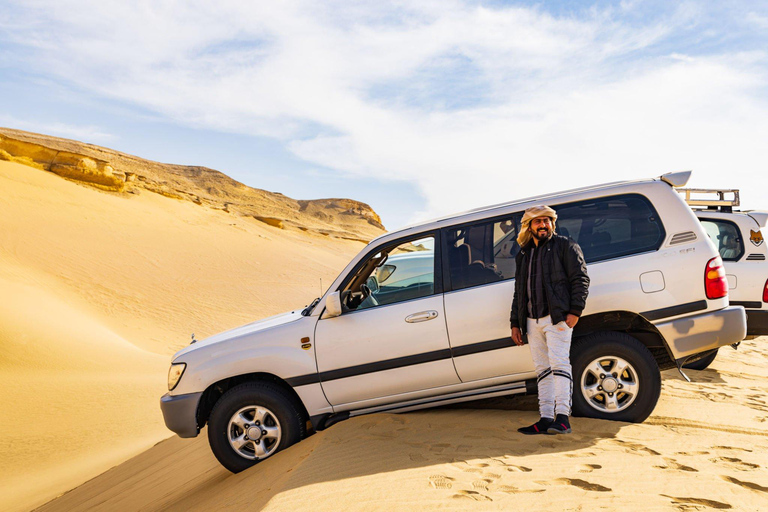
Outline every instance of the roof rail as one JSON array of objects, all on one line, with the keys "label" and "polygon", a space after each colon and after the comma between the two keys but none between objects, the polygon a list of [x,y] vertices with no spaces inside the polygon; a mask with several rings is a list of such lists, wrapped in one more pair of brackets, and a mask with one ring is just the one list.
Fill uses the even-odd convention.
[{"label": "roof rail", "polygon": [[[723,207],[731,208],[740,205],[739,189],[706,189],[678,188],[677,192],[685,195],[685,202],[690,206]],[[699,195],[713,195],[717,197],[691,198],[692,194]],[[726,194],[731,194],[732,198],[726,198]]]}]

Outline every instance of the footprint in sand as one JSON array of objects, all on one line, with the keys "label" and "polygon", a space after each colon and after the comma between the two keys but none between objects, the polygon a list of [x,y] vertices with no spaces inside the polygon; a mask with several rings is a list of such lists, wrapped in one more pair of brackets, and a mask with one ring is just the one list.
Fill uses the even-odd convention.
[{"label": "footprint in sand", "polygon": [[653,466],[654,468],[668,470],[674,470],[690,472],[698,472],[698,470],[692,467],[680,464],[676,460],[669,458],[665,457],[664,459],[667,465],[657,465]]},{"label": "footprint in sand", "polygon": [[591,483],[581,479],[561,478],[550,481],[537,481],[536,483],[543,485],[570,485],[587,491],[604,492],[609,492],[613,489],[595,483]]},{"label": "footprint in sand", "polygon": [[742,471],[748,471],[761,468],[758,464],[756,464],[745,462],[738,458],[730,457],[717,457],[709,459],[711,462],[724,465],[728,467]]},{"label": "footprint in sand", "polygon": [[532,470],[533,469],[524,466],[512,465],[506,465],[507,469],[507,471],[512,472],[531,472]]},{"label": "footprint in sand", "polygon": [[740,447],[722,446],[714,446],[711,448],[716,449],[723,450],[742,451],[751,453],[754,450]]},{"label": "footprint in sand", "polygon": [[430,486],[436,489],[451,489],[452,485],[451,483],[454,479],[441,474],[437,474],[429,476],[429,482]]},{"label": "footprint in sand", "polygon": [[717,509],[731,509],[732,507],[730,504],[712,500],[690,497],[675,497],[662,494],[659,496],[662,496],[671,499],[673,504],[678,505],[680,510],[685,510],[687,509],[686,505],[697,505],[709,507]]},{"label": "footprint in sand", "polygon": [[752,482],[742,481],[732,477],[724,475],[721,475],[721,478],[726,481],[740,486],[746,488],[760,492],[768,493],[768,488]]},{"label": "footprint in sand", "polygon": [[580,473],[590,473],[597,469],[601,469],[602,467],[601,465],[597,464],[585,464],[577,467],[577,471]]},{"label": "footprint in sand", "polygon": [[440,443],[438,444],[434,444],[429,447],[429,450],[435,452],[441,452],[452,445],[444,443]]},{"label": "footprint in sand", "polygon": [[410,460],[414,462],[423,462],[428,460],[425,456],[419,453],[410,453],[409,456]]},{"label": "footprint in sand", "polygon": [[466,490],[461,490],[457,492],[459,493],[453,495],[452,498],[457,499],[471,499],[477,501],[494,501],[490,497],[480,493],[476,491]]},{"label": "footprint in sand", "polygon": [[593,452],[578,452],[574,453],[568,453],[564,454],[564,457],[571,458],[579,458],[596,456],[597,455]]},{"label": "footprint in sand", "polygon": [[488,491],[488,486],[494,481],[488,478],[483,478],[472,482],[472,486],[475,490],[482,491]]},{"label": "footprint in sand", "polygon": [[482,463],[475,463],[471,464],[467,462],[462,460],[458,460],[451,465],[465,472],[472,473],[482,473],[484,468],[488,467],[490,464]]},{"label": "footprint in sand", "polygon": [[711,452],[705,451],[694,451],[690,452],[675,452],[675,455],[689,456],[706,455],[707,455]]},{"label": "footprint in sand", "polygon": [[637,443],[625,441],[618,439],[612,439],[605,442],[607,444],[621,447],[625,453],[632,454],[639,454],[643,453],[658,456],[662,454],[652,449]]}]

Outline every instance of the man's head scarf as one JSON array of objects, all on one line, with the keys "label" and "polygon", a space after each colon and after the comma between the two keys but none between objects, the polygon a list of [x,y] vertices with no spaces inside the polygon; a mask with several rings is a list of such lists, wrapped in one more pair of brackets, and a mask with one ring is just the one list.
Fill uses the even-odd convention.
[{"label": "man's head scarf", "polygon": [[547,217],[551,218],[553,226],[553,234],[557,215],[555,210],[545,205],[538,205],[526,209],[523,216],[521,224],[521,228],[517,238],[518,243],[522,248],[531,240],[532,236],[530,229],[530,224],[532,220],[538,217]]}]

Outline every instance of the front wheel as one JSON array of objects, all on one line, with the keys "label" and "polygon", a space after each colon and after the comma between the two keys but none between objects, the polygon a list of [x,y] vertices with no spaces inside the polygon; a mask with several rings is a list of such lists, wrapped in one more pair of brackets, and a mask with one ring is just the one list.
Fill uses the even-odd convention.
[{"label": "front wheel", "polygon": [[233,473],[237,473],[252,466],[279,451],[299,441],[303,435],[304,424],[302,417],[290,396],[280,387],[268,382],[253,382],[239,385],[225,393],[217,402],[211,412],[208,429],[209,443],[214,454],[221,464]]},{"label": "front wheel", "polygon": [[574,385],[573,402],[573,415],[638,423],[644,421],[653,411],[660,395],[661,387],[661,378],[658,366],[650,351],[640,342],[628,334],[616,332],[598,332],[576,340],[572,348],[572,361]]}]

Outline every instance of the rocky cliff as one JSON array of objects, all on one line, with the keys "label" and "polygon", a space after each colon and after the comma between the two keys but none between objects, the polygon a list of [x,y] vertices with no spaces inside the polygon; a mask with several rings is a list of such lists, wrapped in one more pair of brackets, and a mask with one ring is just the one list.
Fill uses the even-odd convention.
[{"label": "rocky cliff", "polygon": [[383,233],[385,229],[375,211],[367,204],[349,199],[295,200],[284,195],[250,187],[233,179],[218,171],[203,167],[159,163],[91,144],[7,128],[0,128],[0,159],[14,161],[56,174],[84,185],[119,194],[137,194],[145,191],[219,210],[235,215],[249,216],[278,228],[310,231],[329,236],[367,241]]}]

